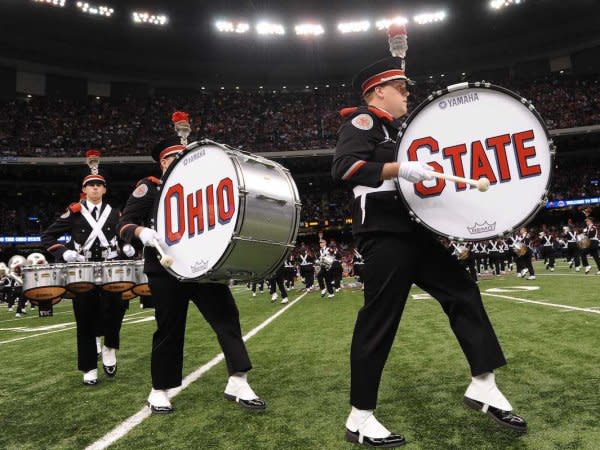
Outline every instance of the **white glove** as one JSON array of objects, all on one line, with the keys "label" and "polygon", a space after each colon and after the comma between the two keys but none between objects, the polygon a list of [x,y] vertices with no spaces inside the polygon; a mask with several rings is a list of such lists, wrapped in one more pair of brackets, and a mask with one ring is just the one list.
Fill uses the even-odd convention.
[{"label": "white glove", "polygon": [[433,175],[429,172],[435,171],[432,167],[424,163],[416,161],[406,161],[400,163],[400,167],[398,176],[405,179],[410,182],[415,183],[426,180],[430,180],[433,179]]},{"label": "white glove", "polygon": [[139,237],[140,241],[142,242],[144,246],[150,246],[154,246],[153,240],[159,240],[159,236],[157,232],[154,230],[149,228],[145,228],[140,232]]},{"label": "white glove", "polygon": [[82,255],[73,250],[66,250],[63,254],[63,259],[67,262],[69,263],[74,262],[84,262],[86,258]]},{"label": "white glove", "polygon": [[133,246],[129,244],[125,244],[122,248],[123,253],[128,257],[133,257],[135,254],[135,250]]}]

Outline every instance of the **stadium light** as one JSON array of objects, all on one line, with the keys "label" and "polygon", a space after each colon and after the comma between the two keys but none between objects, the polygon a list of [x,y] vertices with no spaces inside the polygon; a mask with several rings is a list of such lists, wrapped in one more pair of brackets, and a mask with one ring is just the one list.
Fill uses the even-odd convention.
[{"label": "stadium light", "polygon": [[491,0],[489,4],[492,9],[496,9],[497,10],[511,6],[520,4],[524,2],[524,0]]},{"label": "stadium light", "polygon": [[165,26],[168,22],[168,16],[161,14],[153,14],[148,12],[142,11],[134,11],[132,14],[132,18],[135,23],[149,24],[161,26]]},{"label": "stadium light", "polygon": [[421,25],[437,22],[441,22],[445,20],[447,16],[447,14],[444,10],[440,10],[432,13],[424,13],[416,15],[413,18],[414,22]]},{"label": "stadium light", "polygon": [[64,7],[65,5],[65,0],[32,0],[36,3],[41,3],[46,4],[51,6],[60,7]]},{"label": "stadium light", "polygon": [[102,5],[91,5],[86,2],[77,2],[76,6],[84,13],[92,15],[96,15],[108,17],[112,16],[114,12],[114,9],[110,7]]},{"label": "stadium light", "polygon": [[324,28],[321,24],[302,23],[295,26],[295,31],[296,35],[307,36],[316,36],[324,34]]},{"label": "stadium light", "polygon": [[233,33],[242,34],[248,32],[251,26],[248,23],[242,22],[235,23],[230,21],[224,20],[220,20],[216,21],[215,25],[218,31],[224,33]]},{"label": "stadium light", "polygon": [[408,19],[404,17],[400,16],[392,18],[386,18],[376,21],[375,25],[377,30],[386,30],[391,26],[389,25],[395,24],[404,25],[408,23]]},{"label": "stadium light", "polygon": [[370,29],[370,23],[367,19],[362,21],[350,22],[342,22],[338,24],[338,30],[342,33],[350,33],[365,32]]},{"label": "stadium light", "polygon": [[259,35],[285,35],[285,30],[284,26],[280,24],[262,21],[256,25],[256,30]]}]

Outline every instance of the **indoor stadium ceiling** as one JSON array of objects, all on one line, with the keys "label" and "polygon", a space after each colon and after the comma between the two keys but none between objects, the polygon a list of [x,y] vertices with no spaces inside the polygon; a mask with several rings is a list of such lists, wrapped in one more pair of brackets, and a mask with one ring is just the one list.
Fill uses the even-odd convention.
[{"label": "indoor stadium ceiling", "polygon": [[[489,0],[395,1],[334,0],[330,1],[305,0],[292,2],[276,1],[236,1],[94,0],[89,3],[109,5],[116,10],[111,18],[83,15],[70,0],[63,9],[27,0],[3,0],[0,4],[0,65],[10,65],[25,69],[33,63],[68,73],[160,81],[253,84],[308,82],[330,80],[348,80],[357,69],[375,59],[388,55],[385,33],[374,30],[364,33],[342,34],[336,29],[338,21],[414,15],[425,11],[446,10],[447,18],[444,22],[421,25],[408,23],[409,47],[407,67],[412,76],[478,70],[503,66],[534,58],[548,58],[600,45],[600,2],[596,0],[526,0],[522,4],[495,11],[490,8]],[[258,36],[252,32],[241,35],[217,33],[214,23],[219,18],[248,21],[251,25],[264,18],[284,24],[288,31],[284,36]],[[130,17],[133,10],[161,13],[168,16],[169,22],[164,27],[135,24]],[[299,37],[292,32],[294,24],[301,21],[319,21],[325,28],[325,35],[308,38]]]}]

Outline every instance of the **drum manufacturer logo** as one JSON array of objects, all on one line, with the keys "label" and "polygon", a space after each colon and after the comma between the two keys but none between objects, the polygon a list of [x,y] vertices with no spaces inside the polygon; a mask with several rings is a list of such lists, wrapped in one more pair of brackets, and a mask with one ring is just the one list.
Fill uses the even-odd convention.
[{"label": "drum manufacturer logo", "polygon": [[478,93],[473,92],[468,94],[452,97],[450,97],[445,100],[441,100],[438,104],[439,108],[443,109],[455,107],[474,102],[479,101]]},{"label": "drum manufacturer logo", "polygon": [[203,272],[207,270],[209,264],[209,260],[202,260],[194,262],[194,264],[190,266],[190,270],[192,273],[196,273]]},{"label": "drum manufacturer logo", "polygon": [[184,166],[187,166],[188,164],[193,162],[205,156],[205,150],[203,149],[199,149],[191,154],[191,155],[185,158],[182,162]]},{"label": "drum manufacturer logo", "polygon": [[186,193],[182,184],[178,183],[169,187],[164,198],[165,242],[170,246],[179,243],[187,231],[188,238],[190,239],[207,231],[211,231],[216,227],[217,221],[221,226],[229,223],[235,214],[235,196],[233,181],[228,177],[223,179],[215,186],[211,184],[202,189],[198,189],[192,193]]},{"label": "drum manufacturer logo", "polygon": [[491,232],[495,231],[496,227],[496,221],[491,224],[486,220],[481,224],[475,222],[474,226],[467,226],[467,230],[471,235],[484,233]]}]

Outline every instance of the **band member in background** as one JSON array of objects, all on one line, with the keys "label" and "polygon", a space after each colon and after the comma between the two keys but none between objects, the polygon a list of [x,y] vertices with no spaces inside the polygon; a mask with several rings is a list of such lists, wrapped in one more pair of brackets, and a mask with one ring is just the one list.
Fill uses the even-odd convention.
[{"label": "band member in background", "polygon": [[7,282],[9,296],[8,301],[9,311],[13,311],[13,307],[16,303],[16,312],[15,317],[19,318],[26,313],[26,300],[22,292],[23,288],[22,271],[23,266],[26,264],[26,259],[20,255],[13,255],[8,262],[8,269]]},{"label": "band member in background", "polygon": [[[86,195],[86,199],[70,205],[64,213],[42,233],[42,244],[57,262],[75,263],[89,261],[100,262],[119,258],[119,248],[116,232],[120,212],[102,200],[107,190],[105,177],[94,172],[83,179],[82,190]],[[115,377],[117,370],[117,351],[120,347],[120,331],[127,304],[121,299],[121,294],[109,293],[97,286],[88,292],[76,294],[73,300],[73,306],[77,327],[77,349],[78,369],[83,372],[83,385],[93,386],[98,383],[96,335],[104,335],[104,341],[101,351],[104,371],[108,377]],[[57,239],[66,234],[71,235],[72,239],[67,245],[61,244]],[[124,251],[131,253],[134,249],[127,247]]]},{"label": "band member in background", "polygon": [[331,241],[329,247],[330,254],[334,257],[334,260],[331,267],[329,271],[331,278],[331,282],[335,291],[335,292],[339,292],[341,288],[341,282],[343,275],[342,259],[342,255],[335,241]]},{"label": "band member in background", "polygon": [[[402,58],[395,56],[377,62],[363,69],[354,79],[353,85],[358,89],[367,105],[343,109],[341,113],[345,120],[340,129],[332,167],[333,179],[351,184],[355,197],[353,204],[352,225],[357,247],[364,258],[364,306],[358,313],[351,346],[351,378],[350,401],[352,407],[346,422],[346,440],[368,446],[392,448],[406,443],[403,436],[391,432],[373,416],[382,372],[394,339],[409,291],[414,282],[440,302],[470,365],[472,378],[464,397],[465,403],[492,416],[499,423],[512,429],[526,430],[526,421],[511,412],[512,406],[496,386],[494,370],[506,364],[502,350],[484,308],[477,285],[449,252],[428,231],[411,221],[408,211],[398,194],[394,180],[413,183],[433,179],[431,167],[419,161],[396,163],[394,138],[398,133],[399,119],[407,113],[408,83]],[[405,33],[394,26],[389,28],[391,48],[396,48],[396,41],[405,42]]]},{"label": "band member in background", "polygon": [[303,243],[302,242],[298,255],[297,259],[297,263],[300,268],[300,275],[304,280],[305,290],[308,291],[312,289],[314,282],[315,267],[314,269],[315,258],[312,250]]},{"label": "band member in background", "polygon": [[591,267],[588,263],[586,255],[590,255],[593,259],[596,264],[597,268],[597,274],[600,275],[600,259],[598,253],[599,243],[599,239],[597,227],[594,225],[593,218],[588,215],[585,220],[586,228],[582,231],[587,237],[590,241],[589,247],[582,252],[582,257],[583,263],[585,267],[585,273],[587,274],[591,271]]},{"label": "band member in background", "polygon": [[487,245],[490,265],[493,271],[496,276],[500,276],[501,269],[500,248],[501,243],[499,239],[491,239]]},{"label": "band member in background", "polygon": [[319,258],[318,260],[320,268],[317,277],[317,281],[319,285],[319,289],[321,290],[321,297],[325,297],[326,294],[330,298],[334,298],[334,290],[332,280],[331,268],[334,258],[325,240],[321,239],[319,242],[320,247],[319,252]]},{"label": "band member in background", "polygon": [[533,253],[531,248],[532,242],[531,238],[526,228],[522,227],[519,232],[519,233],[514,236],[514,246],[518,243],[525,246],[525,251],[521,254],[517,254],[515,260],[516,263],[517,277],[527,277],[528,280],[535,280],[536,278],[532,262]]},{"label": "band member in background", "polygon": [[567,256],[569,268],[575,267],[575,271],[579,272],[581,263],[580,253],[580,249],[577,243],[577,230],[575,226],[569,218],[568,225],[563,227],[563,233],[562,237],[567,244]]},{"label": "band member in background", "polygon": [[364,288],[362,278],[364,267],[364,260],[362,256],[359,251],[355,248],[353,251],[353,270],[356,281],[361,284],[361,288],[365,289]]},{"label": "band member in background", "polygon": [[539,235],[542,247],[541,250],[541,255],[544,260],[546,270],[555,271],[555,245],[556,243],[554,234],[550,232],[546,229],[546,230],[540,232]]},{"label": "band member in background", "polygon": [[[161,266],[154,245],[162,239],[153,228],[153,205],[159,193],[160,180],[153,177],[148,177],[141,180],[127,201],[119,225],[119,234],[127,243],[137,238],[144,244],[144,267],[155,304],[155,313],[157,328],[153,336],[151,363],[152,389],[148,398],[148,405],[153,413],[171,413],[173,409],[168,393],[169,389],[179,387],[182,382],[184,340],[188,307],[190,299],[214,330],[225,357],[229,376],[224,393],[226,399],[237,402],[240,406],[249,410],[261,411],[266,408],[266,403],[254,393],[247,380],[247,374],[252,367],[242,336],[237,306],[228,285],[213,283],[183,283],[169,273]],[[173,162],[177,154],[184,150],[189,132],[189,119],[186,113],[177,112],[173,116],[174,126],[185,125],[188,133],[179,139],[168,139],[155,146],[152,152],[153,159],[157,161],[163,174]]]},{"label": "band member in background", "polygon": [[282,298],[281,303],[285,304],[289,302],[287,292],[285,287],[285,283],[284,279],[288,270],[284,263],[275,273],[268,281],[269,287],[269,291],[271,295],[271,301],[274,302],[278,300],[277,288],[279,288]]},{"label": "band member in background", "polygon": [[252,297],[256,297],[256,289],[258,285],[259,289],[259,290],[262,295],[264,292],[264,286],[265,280],[259,280],[257,281],[253,281],[251,284]]},{"label": "band member in background", "polygon": [[285,272],[284,275],[285,285],[286,289],[293,289],[296,275],[296,271],[295,258],[291,252],[286,259],[284,263]]}]

